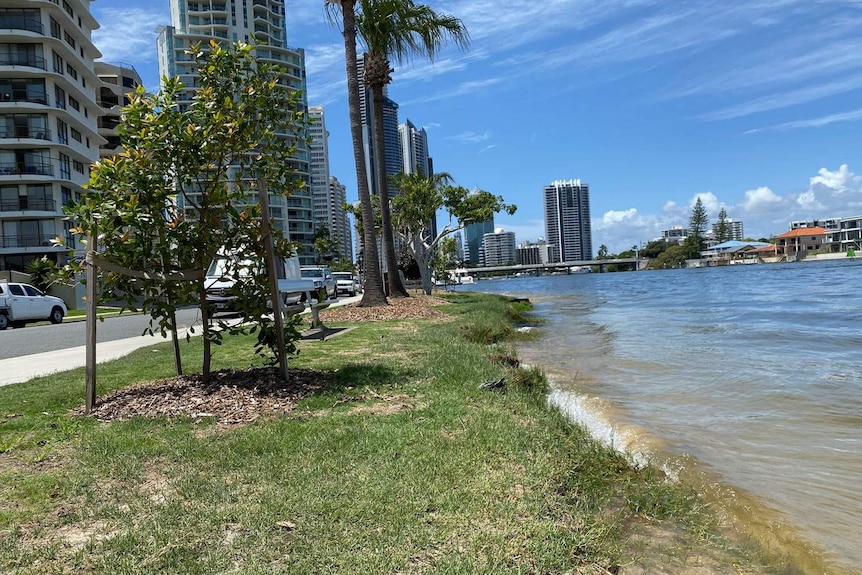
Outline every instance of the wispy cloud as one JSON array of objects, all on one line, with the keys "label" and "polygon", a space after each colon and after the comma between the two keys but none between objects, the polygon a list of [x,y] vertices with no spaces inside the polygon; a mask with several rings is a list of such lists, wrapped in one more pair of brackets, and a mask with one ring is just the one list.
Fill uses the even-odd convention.
[{"label": "wispy cloud", "polygon": [[489,140],[492,136],[490,130],[480,134],[472,131],[467,131],[456,135],[446,137],[442,139],[464,143],[476,143]]},{"label": "wispy cloud", "polygon": [[474,95],[478,92],[502,82],[502,78],[490,78],[485,80],[471,81],[464,82],[450,90],[444,90],[408,101],[403,103],[405,106],[413,104],[437,101],[467,95]]},{"label": "wispy cloud", "polygon": [[120,62],[129,60],[140,61],[144,53],[146,59],[157,60],[156,43],[157,27],[170,24],[170,15],[166,12],[137,8],[100,10],[94,4],[94,16],[104,25],[92,33],[93,41],[102,54],[102,60],[110,62]]},{"label": "wispy cloud", "polygon": [[858,109],[850,112],[839,113],[812,119],[792,121],[783,123],[768,127],[749,130],[744,134],[751,134],[765,131],[776,130],[789,130],[803,128],[817,128],[831,124],[841,122],[845,122],[862,120],[862,109]]},{"label": "wispy cloud", "polygon": [[862,88],[862,75],[824,84],[804,87],[799,89],[786,91],[769,95],[699,116],[698,119],[708,121],[725,120],[793,106],[818,100],[830,96],[855,90]]}]

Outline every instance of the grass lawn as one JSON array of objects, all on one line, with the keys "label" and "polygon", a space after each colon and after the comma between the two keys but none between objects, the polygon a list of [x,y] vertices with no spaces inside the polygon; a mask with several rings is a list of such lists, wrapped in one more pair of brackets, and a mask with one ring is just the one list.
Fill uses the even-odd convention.
[{"label": "grass lawn", "polygon": [[[224,425],[209,417],[104,421],[70,414],[83,401],[83,368],[0,389],[0,572],[25,574],[396,573],[772,573],[720,536],[713,518],[693,490],[666,482],[654,469],[634,469],[621,456],[601,446],[545,404],[545,381],[539,372],[512,367],[512,323],[525,321],[524,313],[502,298],[478,294],[447,295],[444,320],[360,321],[349,331],[326,341],[302,341],[290,366],[329,372],[334,383],[297,402],[292,410],[243,425]],[[174,375],[171,345],[160,344],[98,367],[99,393]],[[216,349],[213,368],[260,366],[253,352],[254,337],[229,338]],[[200,339],[182,345],[187,370],[200,365]],[[507,377],[506,391],[480,389],[481,383]]]}]

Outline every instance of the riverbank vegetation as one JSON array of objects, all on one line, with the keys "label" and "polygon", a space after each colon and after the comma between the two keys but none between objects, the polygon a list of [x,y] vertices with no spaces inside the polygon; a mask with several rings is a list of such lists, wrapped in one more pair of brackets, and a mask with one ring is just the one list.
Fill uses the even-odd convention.
[{"label": "riverbank vegetation", "polygon": [[[525,336],[515,328],[530,321],[528,305],[482,294],[460,293],[438,298],[410,298],[412,307],[428,309],[403,320],[393,317],[359,318],[362,308],[335,310],[322,316],[329,326],[348,328],[328,340],[301,340],[288,384],[267,384],[262,360],[253,353],[255,336],[228,338],[213,357],[215,376],[207,388],[196,385],[192,376],[183,383],[195,392],[188,396],[174,377],[170,344],[145,348],[98,368],[101,406],[111,405],[108,397],[155,407],[184,403],[184,410],[153,415],[144,406],[133,416],[115,407],[89,418],[77,414],[83,399],[84,371],[79,369],[0,389],[0,572],[19,573],[465,573],[768,573],[721,536],[709,510],[692,490],[666,481],[656,469],[636,469],[617,453],[600,445],[545,403],[546,382],[540,371],[519,366],[512,339]],[[183,353],[200,354],[200,337],[185,344]],[[238,403],[257,407],[235,417]]]}]

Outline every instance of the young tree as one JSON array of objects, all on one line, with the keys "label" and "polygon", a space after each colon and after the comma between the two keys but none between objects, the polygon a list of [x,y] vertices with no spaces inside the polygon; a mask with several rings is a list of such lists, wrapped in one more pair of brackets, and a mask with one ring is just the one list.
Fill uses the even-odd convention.
[{"label": "young tree", "polygon": [[357,17],[357,27],[360,38],[367,50],[364,69],[365,83],[372,91],[374,106],[374,160],[378,185],[378,193],[381,198],[382,242],[384,253],[390,269],[387,279],[390,297],[408,297],[407,293],[395,268],[397,260],[391,216],[383,135],[384,127],[383,117],[384,89],[392,80],[390,58],[401,64],[416,53],[433,59],[448,38],[460,47],[465,48],[469,42],[467,31],[460,20],[447,14],[438,14],[426,5],[416,4],[411,0],[360,0],[361,10]]},{"label": "young tree", "polygon": [[[428,176],[417,173],[391,176],[392,183],[401,191],[400,195],[393,198],[393,223],[399,235],[406,243],[419,268],[424,293],[430,294],[433,288],[434,257],[438,246],[443,238],[459,230],[472,221],[486,221],[501,210],[513,215],[518,207],[504,203],[503,198],[482,190],[471,191],[459,186],[451,186],[452,179],[449,174],[442,172]],[[443,207],[450,214],[450,221],[435,237],[431,237],[426,224]],[[453,217],[457,223],[453,226],[451,222]]]},{"label": "young tree", "polygon": [[700,197],[698,197],[695,204],[692,209],[689,224],[690,234],[685,243],[685,250],[686,256],[690,259],[699,258],[705,244],[703,237],[706,231],[709,219]]},{"label": "young tree", "polygon": [[[150,333],[156,324],[163,335],[175,327],[175,308],[196,303],[201,308],[204,349],[202,371],[205,380],[209,377],[213,343],[220,343],[222,331],[212,329],[206,297],[205,271],[217,253],[240,254],[265,270],[260,205],[244,205],[246,197],[253,194],[264,181],[274,193],[287,194],[301,185],[290,160],[305,123],[296,93],[277,83],[283,71],[255,59],[252,45],[240,43],[224,47],[213,42],[206,47],[193,45],[187,53],[198,62],[198,87],[187,110],[177,104],[184,87],[177,78],[165,78],[162,90],[154,96],[140,90],[131,96],[120,129],[124,153],[101,160],[93,166],[87,194],[67,211],[78,224],[75,232],[87,238],[98,237],[98,264],[103,273],[99,287],[103,297],[124,297],[128,308],[140,307],[151,315]],[[239,309],[258,333],[258,353],[270,348],[278,338],[265,304],[269,290],[264,273],[244,279]],[[274,239],[277,252],[286,256],[293,250],[277,232]]]},{"label": "young tree", "polygon": [[727,214],[725,208],[722,207],[719,213],[717,224],[717,234],[716,240],[720,243],[731,240],[732,238],[732,228],[727,219]]},{"label": "young tree", "polygon": [[361,210],[361,219],[363,224],[362,245],[362,257],[364,274],[364,288],[362,300],[359,305],[366,307],[387,305],[379,262],[379,258],[374,227],[374,217],[368,185],[368,180],[363,149],[356,47],[356,0],[326,0],[327,12],[332,22],[337,21],[337,15],[340,10],[344,41],[346,70],[348,93],[348,103],[353,153],[357,179],[357,187]]}]

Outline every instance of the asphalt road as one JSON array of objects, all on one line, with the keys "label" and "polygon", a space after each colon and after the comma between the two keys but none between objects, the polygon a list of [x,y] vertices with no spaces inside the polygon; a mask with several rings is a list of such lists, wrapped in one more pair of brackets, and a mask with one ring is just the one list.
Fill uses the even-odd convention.
[{"label": "asphalt road", "polygon": [[[86,321],[65,322],[57,325],[30,325],[20,328],[9,328],[0,332],[0,360],[76,347],[85,345]],[[139,314],[123,314],[119,316],[107,318],[96,325],[97,342],[100,343],[141,336],[149,324],[150,316]],[[196,307],[179,310],[177,318],[179,329],[200,324],[199,312]],[[154,343],[162,341],[161,336],[156,332]]]}]

